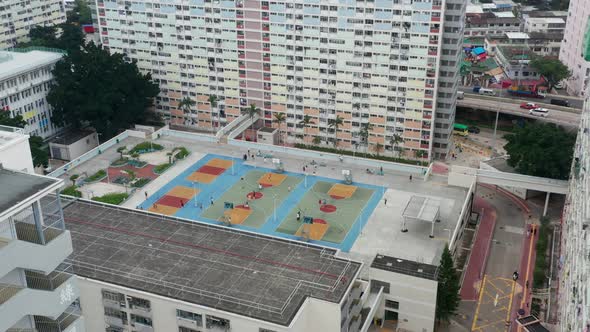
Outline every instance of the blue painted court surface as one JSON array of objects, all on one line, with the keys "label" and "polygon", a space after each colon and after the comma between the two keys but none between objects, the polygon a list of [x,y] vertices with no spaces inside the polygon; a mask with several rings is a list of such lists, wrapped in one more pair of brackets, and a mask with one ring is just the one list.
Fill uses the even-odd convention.
[{"label": "blue painted court surface", "polygon": [[[268,235],[301,241],[305,239],[294,234],[298,225],[295,216],[298,210],[304,215],[325,219],[331,228],[321,240],[305,240],[312,243],[339,249],[346,252],[350,250],[359,234],[380,201],[386,188],[379,186],[353,182],[352,186],[358,187],[357,193],[363,193],[363,199],[351,201],[347,204],[346,199],[332,200],[327,204],[338,207],[336,212],[330,213],[320,212],[317,198],[328,197],[325,192],[320,193],[313,191],[319,188],[326,188],[334,184],[344,184],[341,180],[284,171],[282,174],[287,176],[283,184],[276,187],[264,188],[259,191],[266,196],[259,200],[251,200],[249,207],[253,212],[243,224],[228,226]],[[208,154],[154,193],[147,193],[151,195],[138,207],[145,210],[153,208],[155,203],[164,198],[170,191],[179,186],[192,189],[194,197],[171,210],[170,214],[183,218],[218,225],[225,225],[222,221],[224,204],[230,196],[233,204],[246,204],[245,192],[258,191],[256,179],[269,173],[276,173],[269,159],[268,167],[257,167],[246,165],[242,159],[212,154]],[[234,164],[209,183],[194,182],[186,178],[214,159],[231,160]],[[355,207],[347,209],[348,205]]]}]

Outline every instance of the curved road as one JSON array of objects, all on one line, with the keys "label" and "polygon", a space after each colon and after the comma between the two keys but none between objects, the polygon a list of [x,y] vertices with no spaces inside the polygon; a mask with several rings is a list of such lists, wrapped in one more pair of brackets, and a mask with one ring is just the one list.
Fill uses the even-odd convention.
[{"label": "curved road", "polygon": [[[584,99],[579,97],[559,95],[549,94],[546,98],[542,99],[529,99],[521,97],[509,95],[506,91],[506,89],[491,89],[496,92],[497,96],[506,99],[510,99],[520,103],[520,102],[525,101],[537,102],[538,101],[546,103],[550,103],[550,99],[555,99],[568,100],[570,104],[572,109],[580,109],[583,107]],[[473,87],[459,87],[458,90],[463,92],[467,95],[479,95],[473,92]]]},{"label": "curved road", "polygon": [[522,109],[520,107],[520,100],[507,99],[505,103],[498,100],[501,98],[495,98],[492,100],[481,98],[477,98],[471,95],[465,94],[464,99],[457,101],[457,105],[461,107],[465,107],[490,111],[497,111],[501,113],[508,114],[540,120],[553,123],[564,126],[578,126],[580,121],[580,110],[572,109],[572,112],[555,110],[548,106],[549,114],[546,118],[530,115],[528,110]]}]

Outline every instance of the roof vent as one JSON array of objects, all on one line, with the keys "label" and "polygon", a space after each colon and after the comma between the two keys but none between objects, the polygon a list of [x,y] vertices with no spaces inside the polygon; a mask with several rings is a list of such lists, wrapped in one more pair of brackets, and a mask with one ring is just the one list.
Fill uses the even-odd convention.
[{"label": "roof vent", "polygon": [[392,263],[390,262],[389,262],[385,264],[387,265],[385,266],[392,267]]},{"label": "roof vent", "polygon": [[402,263],[404,261],[400,259],[397,259],[398,264],[399,263]]},{"label": "roof vent", "polygon": [[423,273],[424,272],[423,269],[421,269],[421,268],[417,270],[419,273]]}]

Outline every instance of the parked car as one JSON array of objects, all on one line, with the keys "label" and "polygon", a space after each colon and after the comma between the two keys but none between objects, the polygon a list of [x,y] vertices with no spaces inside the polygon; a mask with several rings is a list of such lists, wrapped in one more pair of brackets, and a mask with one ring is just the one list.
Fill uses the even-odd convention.
[{"label": "parked car", "polygon": [[496,96],[495,90],[489,89],[480,88],[478,92],[480,95],[495,96]]},{"label": "parked car", "polygon": [[475,126],[469,126],[468,128],[468,132],[470,133],[479,134],[480,132],[480,128],[479,128]]},{"label": "parked car", "polygon": [[520,103],[520,108],[525,109],[534,109],[539,107],[539,105],[531,102]]},{"label": "parked car", "polygon": [[457,99],[461,99],[460,100],[464,99],[464,92],[462,91],[458,91],[457,94]]},{"label": "parked car", "polygon": [[560,106],[569,107],[569,102],[568,100],[556,99],[551,99],[550,102],[551,104]]},{"label": "parked car", "polygon": [[545,108],[537,108],[529,110],[529,114],[531,115],[543,117],[547,117],[549,114],[549,110]]}]

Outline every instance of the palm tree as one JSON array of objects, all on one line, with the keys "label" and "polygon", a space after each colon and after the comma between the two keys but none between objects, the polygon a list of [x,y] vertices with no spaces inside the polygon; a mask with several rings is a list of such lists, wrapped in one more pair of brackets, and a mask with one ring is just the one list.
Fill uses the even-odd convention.
[{"label": "palm tree", "polygon": [[[217,96],[213,95],[210,95],[208,99],[208,100],[211,105],[211,127],[213,127],[213,111],[214,109],[217,105]],[[219,119],[217,116],[218,120],[218,127],[219,125]]]},{"label": "palm tree", "polygon": [[392,157],[394,153],[398,144],[402,142],[403,140],[401,136],[397,134],[395,134],[390,138],[389,142],[392,148]]},{"label": "palm tree", "polygon": [[188,97],[185,97],[179,102],[178,107],[182,110],[186,117],[187,114],[191,114],[192,112],[191,108],[197,103]]},{"label": "palm tree", "polygon": [[373,129],[374,125],[368,122],[367,123],[363,123],[359,132],[359,136],[361,137],[362,141],[365,146],[365,154],[368,146],[368,139],[370,132]]},{"label": "palm tree", "polygon": [[286,120],[286,118],[285,113],[273,113],[275,120],[278,125],[279,133],[279,144],[281,144],[281,124],[285,122]]},{"label": "palm tree", "polygon": [[382,153],[383,148],[383,144],[382,144],[378,142],[376,143],[374,148],[377,155],[379,155],[381,151]]},{"label": "palm tree", "polygon": [[249,108],[246,108],[242,109],[242,113],[246,115],[250,118],[251,124],[251,130],[253,130],[254,118],[256,115],[260,115],[261,111],[259,108],[257,108],[256,104],[251,104]]},{"label": "palm tree", "polygon": [[305,137],[307,135],[306,132],[307,127],[315,123],[312,121],[312,117],[309,115],[304,115],[304,117],[299,123],[299,125],[303,126],[304,130],[304,133]]},{"label": "palm tree", "polygon": [[312,141],[313,144],[318,145],[320,144],[322,140],[320,136],[314,136],[313,140]]},{"label": "palm tree", "polygon": [[338,115],[337,116],[335,119],[329,119],[328,122],[328,127],[334,130],[335,139],[334,142],[334,147],[337,147],[338,142],[337,135],[338,128],[344,123],[343,118]]}]

